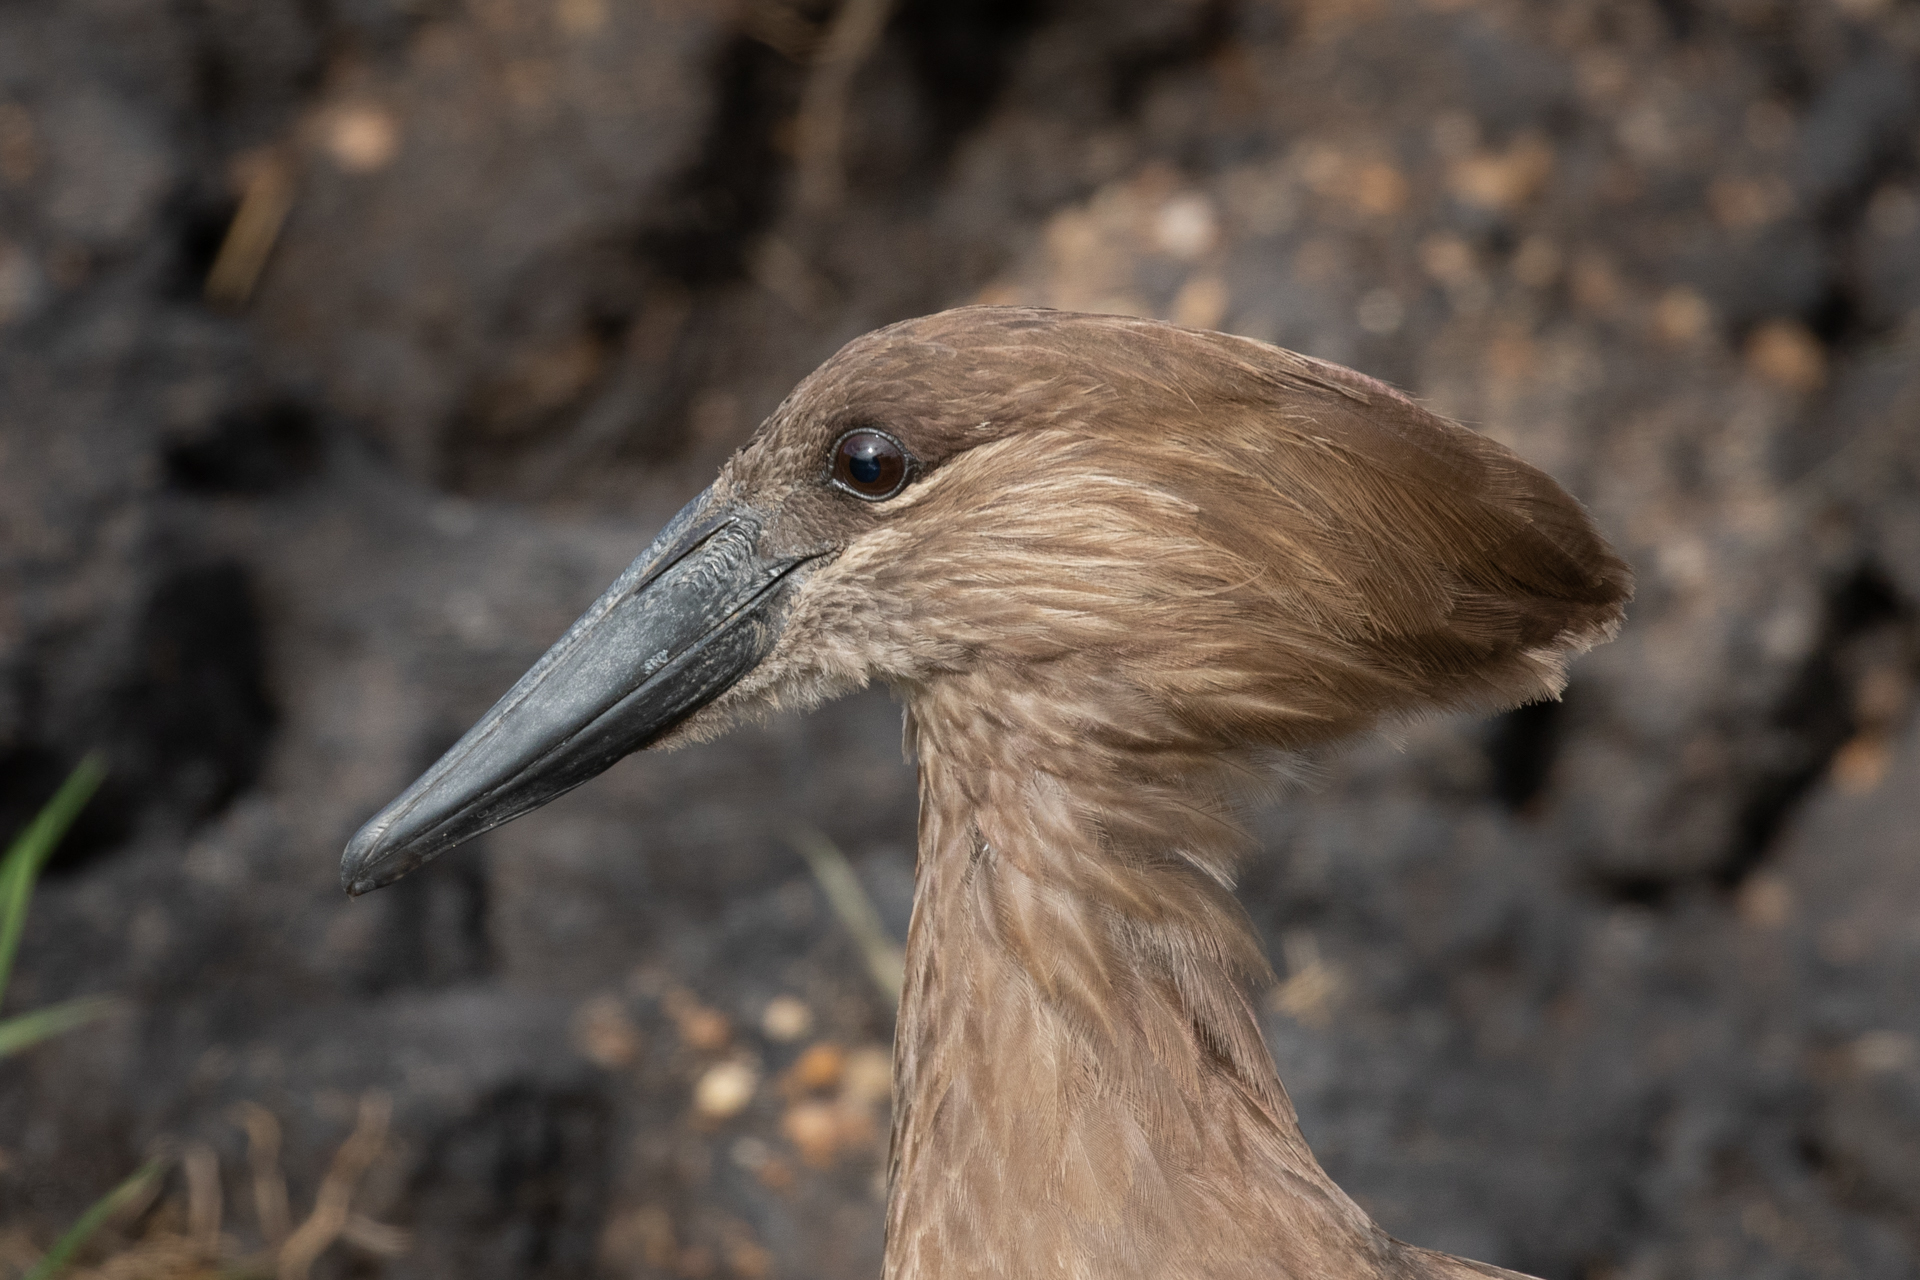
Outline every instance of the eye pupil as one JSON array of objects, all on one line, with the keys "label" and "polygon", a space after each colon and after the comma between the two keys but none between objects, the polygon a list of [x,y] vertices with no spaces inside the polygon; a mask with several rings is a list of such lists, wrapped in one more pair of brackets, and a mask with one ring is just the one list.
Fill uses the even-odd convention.
[{"label": "eye pupil", "polygon": [[891,497],[901,489],[908,477],[909,459],[903,448],[888,435],[872,430],[855,430],[844,435],[834,446],[831,469],[832,478],[841,487],[861,497],[874,500]]}]

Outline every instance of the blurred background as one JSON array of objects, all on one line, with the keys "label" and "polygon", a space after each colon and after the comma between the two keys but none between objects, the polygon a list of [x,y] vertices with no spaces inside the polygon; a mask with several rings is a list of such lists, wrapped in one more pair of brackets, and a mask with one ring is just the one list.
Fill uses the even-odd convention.
[{"label": "blurred background", "polygon": [[112,770],[33,899],[6,1010],[113,993],[121,1011],[0,1062],[0,1275],[16,1274],[151,1154],[167,1163],[80,1255],[99,1277],[876,1277],[892,1008],[794,843],[803,823],[839,846],[896,939],[911,901],[914,783],[884,691],[668,756],[644,756],[388,890],[350,903],[335,884],[343,841],[492,703],[811,366],[869,327],[966,301],[1026,301],[1214,326],[1358,366],[1505,442],[1576,491],[1640,574],[1623,636],[1577,663],[1565,703],[1430,725],[1339,752],[1252,821],[1263,849],[1242,887],[1279,974],[1263,1023],[1310,1140],[1332,1174],[1396,1235],[1561,1280],[1920,1275],[1920,68],[1920,3],[1898,0],[9,0],[0,4],[0,835],[26,823],[90,746]]}]

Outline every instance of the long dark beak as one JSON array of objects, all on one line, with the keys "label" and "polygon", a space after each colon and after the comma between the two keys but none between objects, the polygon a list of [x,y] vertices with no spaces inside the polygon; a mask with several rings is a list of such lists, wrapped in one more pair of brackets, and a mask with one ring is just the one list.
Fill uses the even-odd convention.
[{"label": "long dark beak", "polygon": [[728,689],[766,655],[777,637],[784,583],[809,556],[769,558],[756,551],[763,516],[747,507],[715,501],[709,489],[681,511],[650,546],[511,690],[432,767],[354,836],[342,857],[342,884],[351,895],[382,887],[458,844],[538,807],[604,771],[619,759],[653,742]]}]

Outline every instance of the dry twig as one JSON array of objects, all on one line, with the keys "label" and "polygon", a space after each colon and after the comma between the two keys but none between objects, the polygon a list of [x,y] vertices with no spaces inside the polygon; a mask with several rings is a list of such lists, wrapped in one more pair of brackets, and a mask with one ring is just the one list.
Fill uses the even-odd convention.
[{"label": "dry twig", "polygon": [[873,903],[842,851],[825,836],[810,828],[798,828],[792,835],[793,844],[804,856],[833,909],[858,944],[871,977],[884,994],[896,1002],[900,997],[904,982],[903,952],[887,931]]},{"label": "dry twig", "polygon": [[308,1219],[288,1238],[278,1257],[277,1280],[307,1280],[313,1262],[348,1229],[351,1199],[360,1181],[384,1148],[391,1111],[391,1097],[381,1090],[370,1090],[362,1096],[355,1129],[338,1151],[318,1192],[314,1209]]},{"label": "dry twig", "polygon": [[183,1154],[182,1163],[188,1190],[188,1234],[194,1246],[209,1257],[217,1256],[223,1208],[218,1155],[212,1148],[204,1143],[192,1143]]},{"label": "dry twig", "polygon": [[267,152],[253,158],[244,177],[241,201],[206,279],[204,293],[208,303],[236,309],[249,301],[293,203],[294,181],[289,163],[277,153]]},{"label": "dry twig", "polygon": [[280,1166],[280,1126],[273,1113],[253,1102],[242,1102],[236,1109],[236,1118],[248,1134],[249,1144],[248,1152],[255,1212],[263,1239],[270,1250],[277,1250],[287,1237],[290,1219],[285,1179]]},{"label": "dry twig", "polygon": [[810,60],[819,42],[819,35],[814,25],[781,0],[754,0],[743,9],[740,21],[743,33],[761,42],[790,60],[800,64]]},{"label": "dry twig", "polygon": [[844,191],[843,146],[848,103],[853,77],[875,48],[890,16],[893,0],[845,0],[836,13],[822,45],[814,59],[802,97],[797,123],[797,153],[800,206],[812,212],[828,212],[838,204]]}]

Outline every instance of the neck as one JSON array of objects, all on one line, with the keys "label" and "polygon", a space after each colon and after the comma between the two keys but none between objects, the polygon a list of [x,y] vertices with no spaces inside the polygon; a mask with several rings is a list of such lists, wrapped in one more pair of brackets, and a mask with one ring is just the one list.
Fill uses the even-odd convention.
[{"label": "neck", "polygon": [[922,803],[918,880],[896,1044],[895,1110],[885,1275],[888,1280],[1000,1277],[1301,1278],[1508,1275],[1403,1246],[1386,1235],[1323,1173],[1307,1148],[1257,1025],[1249,993],[1268,973],[1255,939],[1226,882],[1235,840],[1229,825],[1173,782],[1190,762],[1088,748],[1085,734],[1022,721],[1011,709],[1049,703],[965,681],[917,691],[908,714],[920,763]]}]

